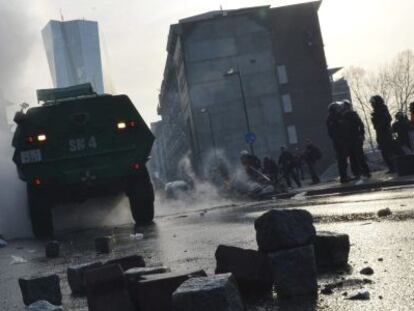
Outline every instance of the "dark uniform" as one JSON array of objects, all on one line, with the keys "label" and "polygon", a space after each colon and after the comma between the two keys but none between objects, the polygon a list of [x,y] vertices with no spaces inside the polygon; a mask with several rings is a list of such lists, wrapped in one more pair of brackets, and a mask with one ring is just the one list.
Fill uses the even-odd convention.
[{"label": "dark uniform", "polygon": [[304,170],[303,166],[305,161],[304,156],[299,150],[297,147],[295,150],[295,153],[292,155],[294,156],[295,170],[298,177],[300,179],[303,181],[305,178]]},{"label": "dark uniform", "polygon": [[292,154],[283,147],[282,147],[278,162],[280,167],[281,167],[282,172],[288,186],[292,187],[291,181],[290,178],[294,180],[298,187],[301,187],[301,184],[297,174],[296,175],[295,166],[295,160]]},{"label": "dark uniform", "polygon": [[268,157],[265,157],[263,160],[263,172],[272,182],[273,183],[277,183],[278,181],[279,172],[279,168],[275,161],[272,159]]},{"label": "dark uniform", "polygon": [[341,105],[336,102],[330,104],[328,108],[328,115],[326,123],[327,127],[328,133],[332,141],[336,155],[341,184],[349,181],[349,178],[347,174],[347,159],[349,155],[350,146],[352,139],[350,135],[350,124],[348,120],[340,118],[340,111]]},{"label": "dark uniform", "polygon": [[261,163],[258,157],[254,155],[252,155],[246,152],[242,152],[240,159],[242,164],[245,169],[247,175],[253,180],[257,181],[259,177],[257,173],[257,171],[261,171]]},{"label": "dark uniform", "polygon": [[411,122],[414,126],[414,102],[412,102],[411,104],[410,102],[410,108],[411,118]]},{"label": "dark uniform", "polygon": [[315,165],[318,160],[322,157],[322,154],[319,148],[314,145],[311,141],[308,141],[305,149],[304,156],[306,162],[309,170],[310,175],[312,179],[313,184],[315,184],[320,183],[320,179],[315,169]]},{"label": "dark uniform", "polygon": [[349,149],[349,158],[352,172],[357,179],[362,175],[366,177],[370,177],[371,176],[369,167],[366,160],[363,150],[363,145],[365,138],[365,127],[362,121],[357,112],[352,109],[352,104],[348,101],[344,101],[343,106],[343,111],[341,117],[346,120],[349,125],[350,134]]},{"label": "dark uniform", "polygon": [[370,100],[373,110],[371,114],[371,118],[374,128],[376,132],[376,136],[378,147],[381,151],[382,156],[390,172],[394,172],[395,170],[393,159],[395,153],[395,149],[393,146],[393,141],[391,129],[391,121],[392,119],[388,109],[384,102],[383,97],[376,95],[371,98]]},{"label": "dark uniform", "polygon": [[395,116],[396,120],[392,125],[391,130],[392,128],[392,132],[396,134],[396,143],[400,146],[398,147],[411,149],[411,146],[409,132],[410,131],[412,126],[407,116],[401,112],[398,112]]}]

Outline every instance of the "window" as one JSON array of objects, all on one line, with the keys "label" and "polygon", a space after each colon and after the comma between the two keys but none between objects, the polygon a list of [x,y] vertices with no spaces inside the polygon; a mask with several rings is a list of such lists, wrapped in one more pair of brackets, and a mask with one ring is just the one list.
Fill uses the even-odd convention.
[{"label": "window", "polygon": [[286,95],[282,95],[283,110],[285,113],[289,113],[292,112],[292,107],[291,98],[289,94],[284,94]]},{"label": "window", "polygon": [[297,134],[296,129],[297,128],[293,125],[291,125],[287,127],[288,140],[290,144],[297,144],[298,142]]},{"label": "window", "polygon": [[287,75],[286,66],[284,65],[278,65],[277,67],[277,71],[278,79],[280,84],[284,84],[288,83],[288,79]]}]

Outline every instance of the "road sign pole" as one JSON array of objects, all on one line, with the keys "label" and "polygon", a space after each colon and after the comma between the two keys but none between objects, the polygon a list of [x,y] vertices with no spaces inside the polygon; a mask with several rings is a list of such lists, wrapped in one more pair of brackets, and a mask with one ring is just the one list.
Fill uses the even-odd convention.
[{"label": "road sign pole", "polygon": [[250,143],[249,145],[251,154],[254,155],[255,155],[253,144],[254,143]]},{"label": "road sign pole", "polygon": [[[250,128],[250,123],[247,111],[246,101],[245,96],[242,78],[241,76],[241,72],[238,66],[237,69],[236,73],[239,79],[240,90],[242,99],[242,104],[245,117],[247,132],[248,133],[252,132],[251,131]],[[251,154],[253,155],[255,154],[254,150],[253,143],[249,143],[249,146]]]}]

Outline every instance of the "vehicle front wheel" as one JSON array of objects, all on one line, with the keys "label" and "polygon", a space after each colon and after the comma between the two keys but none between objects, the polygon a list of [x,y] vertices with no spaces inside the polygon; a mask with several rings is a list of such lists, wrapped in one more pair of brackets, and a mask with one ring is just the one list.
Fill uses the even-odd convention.
[{"label": "vehicle front wheel", "polygon": [[130,204],[131,213],[136,224],[148,224],[152,222],[154,217],[154,192],[152,184],[146,167],[143,167],[140,174],[131,178],[128,185],[127,194]]},{"label": "vehicle front wheel", "polygon": [[44,190],[35,188],[34,186],[28,185],[27,188],[29,211],[32,227],[33,233],[36,238],[49,238],[53,237],[53,218],[51,209],[52,205],[51,201]]}]

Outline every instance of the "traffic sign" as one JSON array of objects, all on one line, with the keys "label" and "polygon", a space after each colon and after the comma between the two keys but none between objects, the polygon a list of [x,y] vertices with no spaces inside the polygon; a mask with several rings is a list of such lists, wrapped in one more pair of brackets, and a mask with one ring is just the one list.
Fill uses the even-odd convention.
[{"label": "traffic sign", "polygon": [[245,142],[249,144],[253,144],[256,140],[256,134],[252,132],[249,132],[245,134]]}]

